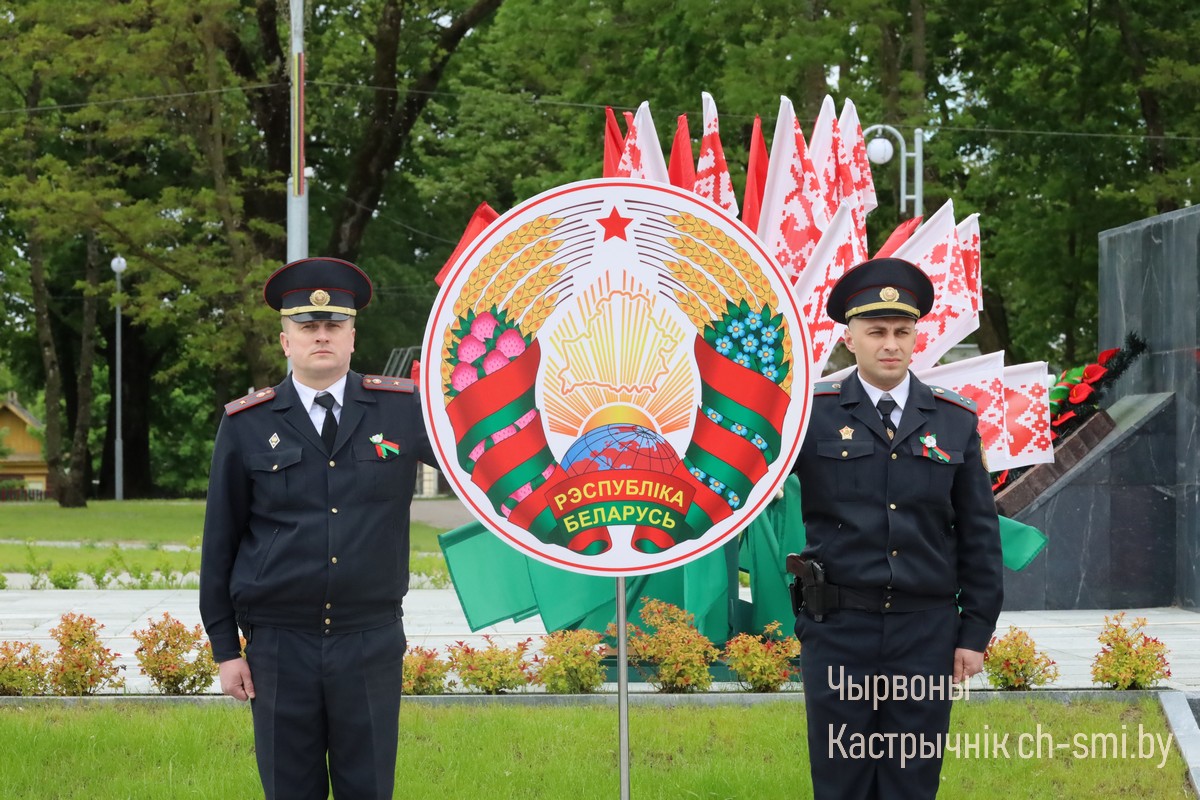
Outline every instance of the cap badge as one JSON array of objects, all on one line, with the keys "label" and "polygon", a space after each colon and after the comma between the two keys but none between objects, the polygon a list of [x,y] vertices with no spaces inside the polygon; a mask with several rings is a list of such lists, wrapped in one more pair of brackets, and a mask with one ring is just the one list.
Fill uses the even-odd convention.
[{"label": "cap badge", "polygon": [[315,306],[326,306],[330,301],[330,296],[328,292],[323,289],[317,289],[311,293],[309,299],[311,304]]},{"label": "cap badge", "polygon": [[893,302],[899,300],[900,294],[896,288],[889,286],[883,288],[880,292],[880,299],[886,302]]}]

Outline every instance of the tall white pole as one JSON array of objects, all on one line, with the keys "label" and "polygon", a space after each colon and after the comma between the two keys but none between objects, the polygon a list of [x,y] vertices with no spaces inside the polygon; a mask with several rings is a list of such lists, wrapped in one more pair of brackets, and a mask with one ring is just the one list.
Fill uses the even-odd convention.
[{"label": "tall white pole", "polygon": [[290,262],[308,257],[308,198],[305,185],[304,122],[304,0],[290,0],[291,108],[291,174],[287,183],[287,260]]},{"label": "tall white pole", "polygon": [[626,588],[624,575],[616,578],[616,610],[617,614],[619,734],[620,796],[621,800],[630,800],[630,767],[629,748],[628,673]]},{"label": "tall white pole", "polygon": [[114,449],[114,500],[124,501],[123,419],[122,322],[121,290],[121,276],[128,263],[119,255],[112,259],[111,266],[116,279],[115,328],[115,426]]}]

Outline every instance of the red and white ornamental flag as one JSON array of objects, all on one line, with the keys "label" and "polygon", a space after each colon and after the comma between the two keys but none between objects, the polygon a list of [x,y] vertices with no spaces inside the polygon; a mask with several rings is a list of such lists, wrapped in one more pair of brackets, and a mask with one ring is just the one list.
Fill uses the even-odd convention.
[{"label": "red and white ornamental flag", "polygon": [[853,196],[853,184],[848,164],[841,154],[841,139],[834,100],[826,94],[809,140],[809,152],[822,192],[824,203],[820,208],[826,216],[814,214],[818,226],[823,232],[842,201]]},{"label": "red and white ornamental flag", "polygon": [[968,291],[971,298],[972,308],[977,316],[982,307],[981,256],[980,233],[978,218],[978,213],[973,213],[957,225],[958,238]]},{"label": "red and white ornamental flag", "polygon": [[[793,281],[801,274],[821,236],[821,229],[817,226],[815,207],[825,202],[816,173],[808,154],[807,145],[790,100],[782,96],[771,151],[757,233],[759,238]],[[821,211],[822,217],[829,218]]]},{"label": "red and white ornamental flag", "polygon": [[648,102],[643,102],[639,107],[625,140],[625,148],[618,166],[618,175],[662,183],[670,183],[667,165],[663,155],[651,114]]},{"label": "red and white ornamental flag", "polygon": [[1015,466],[1010,455],[1005,426],[1004,354],[1000,351],[942,365],[917,373],[917,377],[927,384],[947,388],[975,401],[978,420],[978,427],[989,471],[995,472]]},{"label": "red and white ornamental flag", "polygon": [[738,206],[720,138],[716,103],[708,92],[702,92],[704,127],[700,147],[700,154],[696,164],[695,193],[710,200],[733,215],[738,215]]},{"label": "red and white ornamental flag", "polygon": [[813,252],[808,265],[792,289],[801,308],[801,314],[808,328],[813,360],[812,375],[819,376],[827,363],[833,349],[845,329],[844,325],[835,322],[828,316],[826,308],[829,293],[845,272],[856,264],[855,239],[850,201],[843,201]]},{"label": "red and white ornamental flag", "polygon": [[929,369],[947,352],[978,327],[978,320],[973,311],[957,237],[952,201],[948,201],[896,251],[895,256],[916,264],[930,279],[933,285],[935,300],[932,311],[916,322],[917,339],[913,355],[913,370]]},{"label": "red and white ornamental flag", "polygon": [[1047,381],[1049,377],[1046,362],[1034,362],[1005,368],[1004,375],[1006,414],[1005,424],[1012,467],[1054,462],[1054,455],[1050,435],[1050,414]]},{"label": "red and white ornamental flag", "polygon": [[617,177],[621,158],[624,150],[624,142],[625,138],[621,131],[611,106],[606,108],[606,117],[604,140],[603,177]]},{"label": "red and white ornamental flag", "polygon": [[866,146],[856,108],[853,102],[847,98],[838,122],[838,129],[841,139],[840,155],[845,161],[855,201],[852,207],[859,261],[867,260],[869,252],[867,238],[866,217],[878,204],[869,162],[866,153]]}]

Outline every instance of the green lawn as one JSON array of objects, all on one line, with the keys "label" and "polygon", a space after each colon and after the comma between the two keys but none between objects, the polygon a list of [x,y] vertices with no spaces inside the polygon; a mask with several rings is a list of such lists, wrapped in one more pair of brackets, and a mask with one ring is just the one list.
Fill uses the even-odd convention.
[{"label": "green lawn", "polygon": [[[74,708],[44,706],[0,707],[0,782],[6,798],[239,798],[259,795],[248,706],[221,705],[152,707],[120,704]],[[549,798],[619,796],[616,707],[535,707],[508,705],[436,706],[406,701],[402,706],[397,775],[398,796],[444,798]],[[752,706],[631,707],[631,793],[638,798],[811,798],[803,705],[783,701]],[[1021,759],[1010,743],[1010,758],[945,758],[942,797],[1005,798],[1190,797],[1184,764],[1176,749],[1160,770],[1157,758],[1077,758],[1061,753],[1053,758]],[[1061,742],[1079,732],[1135,736],[1139,724],[1165,738],[1166,726],[1156,703],[1089,702],[1066,706],[1053,701],[978,701],[956,703],[951,730],[965,734],[1034,732],[1038,723]]]},{"label": "green lawn", "polygon": [[[127,571],[140,574],[173,572],[185,574],[199,570],[199,552],[170,551],[158,548],[166,544],[198,548],[201,540],[204,515],[204,501],[179,501],[93,501],[84,509],[63,509],[55,503],[6,503],[0,506],[0,540],[11,540],[7,543],[0,542],[0,572],[33,573],[31,562],[48,572],[88,573],[114,561],[113,546],[117,544],[142,544],[145,548],[121,548],[120,556]],[[428,575],[436,586],[449,585],[449,578],[436,537],[444,531],[419,522],[410,524],[413,571]],[[81,542],[82,547],[27,546],[29,540],[55,542]],[[143,578],[143,588],[150,588]]]}]

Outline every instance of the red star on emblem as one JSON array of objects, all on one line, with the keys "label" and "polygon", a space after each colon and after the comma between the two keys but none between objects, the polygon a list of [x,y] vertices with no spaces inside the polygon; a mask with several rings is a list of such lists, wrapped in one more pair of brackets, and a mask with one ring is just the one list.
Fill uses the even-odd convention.
[{"label": "red star on emblem", "polygon": [[599,224],[603,227],[605,232],[603,241],[607,241],[611,238],[619,238],[627,241],[626,236],[626,228],[634,219],[621,217],[614,205],[609,216],[598,220]]}]

